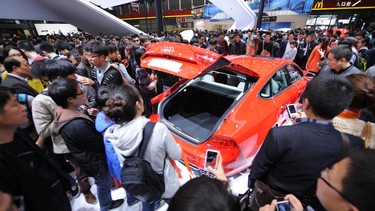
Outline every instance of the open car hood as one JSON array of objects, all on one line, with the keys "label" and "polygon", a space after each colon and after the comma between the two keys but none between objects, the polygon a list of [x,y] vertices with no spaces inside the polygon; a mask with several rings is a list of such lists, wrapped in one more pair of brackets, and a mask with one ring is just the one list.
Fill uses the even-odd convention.
[{"label": "open car hood", "polygon": [[164,72],[170,74],[186,79],[191,79],[200,75],[203,71],[207,72],[218,68],[230,65],[237,68],[231,68],[247,75],[259,78],[258,74],[245,68],[238,64],[235,65],[220,55],[209,50],[185,44],[169,42],[163,42],[159,43],[155,43],[148,46],[146,51],[141,60],[141,65],[142,67]]}]

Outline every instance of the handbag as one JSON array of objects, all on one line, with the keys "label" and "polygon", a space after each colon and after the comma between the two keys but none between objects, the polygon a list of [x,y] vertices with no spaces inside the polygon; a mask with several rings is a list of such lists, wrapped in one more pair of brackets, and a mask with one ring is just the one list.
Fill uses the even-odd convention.
[{"label": "handbag", "polygon": [[251,210],[256,211],[260,209],[260,207],[264,206],[271,203],[273,199],[277,199],[284,200],[284,198],[285,194],[283,194],[273,189],[266,184],[258,180],[255,181],[255,182],[253,191],[250,197],[250,206]]},{"label": "handbag", "polygon": [[262,44],[263,48],[261,49],[263,49],[260,55],[260,56],[269,57],[271,56],[269,51],[265,50],[264,47],[264,40],[263,42],[263,46]]},{"label": "handbag", "polygon": [[368,148],[370,143],[371,137],[371,132],[372,134],[371,127],[371,126],[369,122],[366,122],[365,126],[364,126],[361,134],[360,137],[361,138],[365,141],[365,148]]}]

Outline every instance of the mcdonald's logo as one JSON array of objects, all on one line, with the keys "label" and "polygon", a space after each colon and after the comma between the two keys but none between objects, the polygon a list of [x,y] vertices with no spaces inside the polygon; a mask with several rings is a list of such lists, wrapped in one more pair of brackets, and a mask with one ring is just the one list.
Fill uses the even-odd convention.
[{"label": "mcdonald's logo", "polygon": [[314,9],[319,9],[323,8],[323,1],[319,2],[316,2],[315,6],[314,4]]}]

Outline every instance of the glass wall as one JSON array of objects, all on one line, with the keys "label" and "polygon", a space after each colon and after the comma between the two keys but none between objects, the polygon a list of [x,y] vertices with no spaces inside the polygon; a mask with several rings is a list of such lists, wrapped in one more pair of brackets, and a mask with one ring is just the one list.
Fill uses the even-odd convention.
[{"label": "glass wall", "polygon": [[306,23],[306,27],[310,28],[321,29],[329,29],[337,27],[337,28],[358,29],[364,28],[375,25],[375,15],[374,10],[360,10],[352,11],[330,11],[318,12],[320,13],[315,12],[307,17],[309,18]]}]

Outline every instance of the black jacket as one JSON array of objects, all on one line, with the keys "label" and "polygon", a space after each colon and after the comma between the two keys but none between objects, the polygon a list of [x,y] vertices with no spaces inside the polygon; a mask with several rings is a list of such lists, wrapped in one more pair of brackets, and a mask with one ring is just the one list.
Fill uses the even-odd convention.
[{"label": "black jacket", "polygon": [[227,54],[232,55],[245,55],[246,53],[246,45],[243,41],[239,40],[241,41],[237,43],[238,42],[233,41],[230,46],[229,49],[229,53]]},{"label": "black jacket", "polygon": [[[260,150],[253,161],[249,177],[251,186],[256,179],[266,182],[271,188],[284,193],[291,193],[299,197],[305,195],[307,191],[315,190],[317,178],[319,177],[322,170],[334,164],[342,156],[343,148],[343,143],[340,132],[334,129],[333,125],[326,125],[308,122],[304,122],[296,125],[274,128],[270,130]],[[363,140],[358,137],[348,135],[350,139],[350,146],[364,148]]]},{"label": "black jacket", "polygon": [[[265,40],[261,40],[259,43],[258,52],[257,50],[257,55],[260,55],[263,50],[266,50],[270,53],[271,57],[274,55],[273,50],[274,46],[274,42],[273,41],[269,41],[268,44]],[[263,48],[264,45],[264,49]]]},{"label": "black jacket", "polygon": [[19,93],[23,93],[31,96],[36,97],[39,93],[30,86],[24,81],[11,75],[7,75],[5,79],[2,81],[1,85],[9,88],[13,88],[17,94]]},{"label": "black jacket", "polygon": [[83,115],[78,112],[72,111],[59,107],[56,111],[55,118],[53,125],[53,133],[57,134],[61,134],[67,146],[71,153],[77,160],[78,164],[83,171],[89,176],[96,178],[104,173],[108,170],[105,151],[104,146],[103,138],[102,134],[96,131],[95,127],[94,122],[90,120],[87,116]]},{"label": "black jacket", "polygon": [[110,66],[107,71],[105,71],[103,78],[103,79],[100,84],[97,78],[97,76],[96,69],[94,68],[91,69],[91,78],[95,83],[92,85],[95,90],[98,90],[100,86],[105,85],[113,84],[114,85],[121,85],[123,84],[123,80],[121,75],[117,69],[115,67],[111,66]]},{"label": "black jacket", "polygon": [[[14,196],[24,196],[25,208],[26,211],[70,211],[71,207],[65,191],[70,189],[69,181],[60,175],[58,171],[49,160],[50,160],[32,141],[28,136],[18,129],[15,134],[13,143],[7,144],[0,144],[0,190],[4,192],[12,194]],[[31,166],[38,166],[37,170]],[[28,159],[33,162],[28,163]]]},{"label": "black jacket", "polygon": [[87,175],[95,178],[100,175],[104,174],[108,169],[106,160],[106,156],[104,146],[103,138],[102,134],[96,131],[94,123],[86,119],[82,118],[76,118],[68,123],[61,129],[61,133],[64,140],[67,146],[71,153],[77,160],[79,165],[83,171],[87,173]]}]

